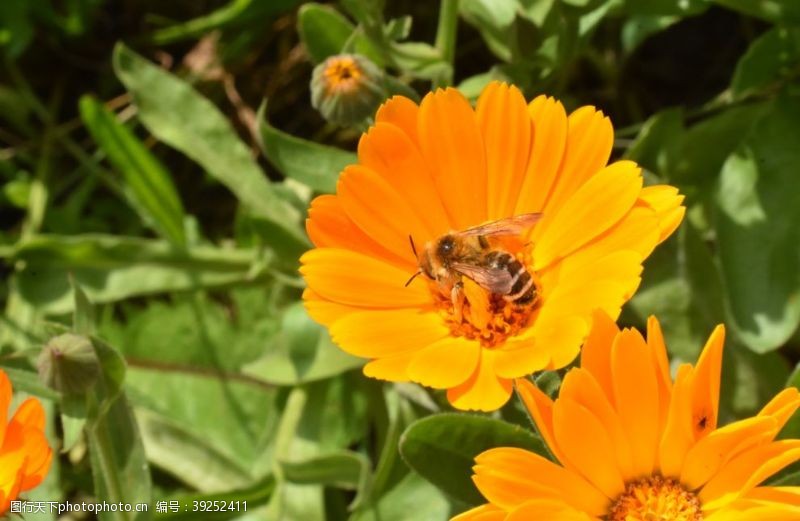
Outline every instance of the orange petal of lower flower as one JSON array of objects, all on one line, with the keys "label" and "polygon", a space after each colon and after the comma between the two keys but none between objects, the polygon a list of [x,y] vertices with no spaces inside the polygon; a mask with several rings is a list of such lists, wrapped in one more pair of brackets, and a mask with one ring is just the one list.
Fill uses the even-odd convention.
[{"label": "orange petal of lower flower", "polygon": [[597,521],[598,517],[593,517],[583,512],[573,508],[562,502],[550,500],[541,500],[537,499],[528,502],[513,511],[506,519],[506,521],[529,521],[537,519],[547,520],[570,521]]},{"label": "orange petal of lower flower", "polygon": [[512,510],[534,497],[557,500],[593,515],[600,515],[607,509],[608,499],[604,495],[580,476],[538,455],[519,448],[496,448],[483,452],[476,458],[475,475],[473,479],[481,492],[490,502],[499,506],[506,510]]},{"label": "orange petal of lower flower", "polygon": [[800,406],[800,391],[795,387],[789,387],[778,394],[766,405],[762,409],[757,416],[762,417],[771,417],[775,419],[776,423],[776,434],[781,430]]},{"label": "orange petal of lower flower", "polygon": [[729,424],[714,431],[699,441],[688,451],[680,477],[680,482],[690,490],[699,489],[718,472],[720,468],[743,450],[768,441],[774,436],[776,421],[770,417],[752,417]]},{"label": "orange petal of lower flower", "polygon": [[467,511],[452,518],[451,521],[504,521],[507,513],[503,510],[491,504],[485,504]]},{"label": "orange petal of lower flower", "polygon": [[419,141],[424,156],[433,171],[439,193],[448,194],[444,202],[455,229],[464,229],[487,220],[486,205],[486,162],[482,138],[473,109],[460,92],[452,87],[427,94],[421,103],[418,124]]},{"label": "orange petal of lower flower", "polygon": [[346,305],[383,308],[388,307],[424,307],[430,305],[431,299],[427,284],[419,277],[406,287],[404,285],[413,271],[406,271],[396,266],[360,253],[348,250],[335,248],[318,248],[305,253],[300,260],[302,265],[299,271],[303,274],[309,288],[323,298]]},{"label": "orange petal of lower flower", "polygon": [[652,474],[655,466],[659,441],[659,396],[657,382],[658,375],[652,361],[648,346],[638,331],[629,329],[621,332],[616,337],[612,348],[611,362],[616,408],[630,444],[634,466],[632,476],[646,476]]},{"label": "orange petal of lower flower", "polygon": [[565,463],[565,459],[556,442],[553,425],[553,401],[539,389],[533,383],[526,379],[516,379],[515,381],[517,392],[531,417],[539,433],[546,443],[551,451],[560,462]]},{"label": "orange petal of lower flower", "polygon": [[485,88],[478,100],[476,108],[477,121],[482,132],[486,152],[487,172],[488,220],[495,220],[514,215],[515,208],[520,186],[523,180],[530,153],[532,127],[524,97],[518,88],[494,81]]},{"label": "orange petal of lower flower", "polygon": [[609,498],[615,498],[624,491],[625,486],[620,469],[616,466],[614,447],[606,428],[591,412],[581,405],[571,400],[561,398],[555,402],[553,409],[553,424],[555,437],[558,441],[558,446],[572,469],[581,473],[584,477]]},{"label": "orange petal of lower flower", "polygon": [[414,309],[397,309],[395,310],[372,310],[353,313],[335,322],[330,328],[331,337],[343,350],[356,356],[378,358],[406,353],[419,350],[449,336],[449,331],[438,314],[430,312],[424,312]]},{"label": "orange petal of lower flower", "polygon": [[566,113],[562,104],[555,99],[541,95],[534,99],[528,106],[528,111],[532,122],[533,132],[530,157],[517,201],[515,214],[521,214],[541,211],[547,198],[556,182],[566,145],[568,123]]},{"label": "orange petal of lower flower", "polygon": [[403,96],[393,96],[378,108],[375,118],[376,123],[386,122],[394,125],[404,131],[407,135],[414,143],[418,143],[417,132],[417,124],[419,111],[419,107],[411,100]]},{"label": "orange petal of lower flower", "polygon": [[445,389],[454,387],[465,382],[476,369],[479,361],[481,348],[478,342],[459,337],[452,337],[448,336],[417,351],[408,369],[408,373],[411,380],[432,388]]},{"label": "orange petal of lower flower", "polygon": [[672,382],[666,348],[662,331],[658,321],[655,317],[649,316],[647,323],[647,343],[653,363],[656,370],[659,393],[659,432],[663,431],[669,409],[669,405],[671,397]]},{"label": "orange petal of lower flower", "polygon": [[693,409],[692,416],[696,440],[716,428],[718,415],[722,354],[724,344],[725,330],[723,325],[719,325],[714,330],[708,340],[699,358],[694,371],[693,392],[692,405]]},{"label": "orange petal of lower flower", "polygon": [[614,339],[619,332],[615,322],[604,312],[597,310],[592,314],[592,325],[582,350],[581,359],[581,367],[587,370],[592,375],[604,392],[610,403],[614,404],[613,377],[611,371],[611,351]]},{"label": "orange petal of lower flower", "polygon": [[681,222],[685,213],[685,208],[680,206],[685,197],[680,195],[677,188],[669,185],[657,185],[643,188],[640,198],[656,211],[659,219],[659,243],[671,235]]},{"label": "orange petal of lower flower", "polygon": [[570,254],[619,222],[633,206],[641,189],[642,181],[639,168],[635,163],[628,161],[620,161],[605,168],[590,179],[562,204],[545,213],[533,231],[534,246],[533,251],[534,267],[538,270],[561,258]]},{"label": "orange petal of lower flower", "polygon": [[689,364],[683,364],[677,371],[664,429],[659,447],[659,464],[662,475],[666,477],[679,478],[687,453],[694,442],[694,435],[691,424],[692,372],[693,370]]},{"label": "orange petal of lower flower", "polygon": [[739,455],[724,465],[714,477],[703,487],[698,496],[705,508],[711,510],[722,507],[738,498],[756,486],[765,479],[779,471],[788,465],[800,459],[800,440],[780,440],[756,447]]},{"label": "orange petal of lower flower", "polygon": [[614,448],[616,463],[624,480],[628,481],[642,475],[634,465],[634,460],[630,441],[624,429],[620,417],[593,376],[585,368],[574,368],[568,372],[563,381],[559,393],[559,397],[571,400],[586,408],[604,425]]},{"label": "orange petal of lower flower", "polygon": [[467,381],[455,387],[448,390],[447,397],[451,404],[458,409],[467,410],[493,411],[500,408],[507,402],[512,390],[512,381],[497,376],[494,369],[496,354],[495,350],[481,349],[479,365]]},{"label": "orange petal of lower flower", "polygon": [[12,397],[12,389],[10,381],[6,374],[0,369],[0,447],[2,447],[5,434],[6,427],[8,420],[8,409],[10,405]]}]

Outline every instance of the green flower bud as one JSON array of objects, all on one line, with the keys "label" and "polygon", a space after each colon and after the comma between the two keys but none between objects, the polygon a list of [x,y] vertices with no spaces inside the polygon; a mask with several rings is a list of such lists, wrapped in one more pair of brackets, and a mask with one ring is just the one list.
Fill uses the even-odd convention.
[{"label": "green flower bud", "polygon": [[351,126],[362,122],[367,118],[374,115],[375,111],[386,96],[382,71],[365,57],[358,55],[342,54],[329,57],[314,68],[311,82],[312,104],[328,121],[344,126]]},{"label": "green flower bud", "polygon": [[85,392],[93,385],[99,376],[100,368],[96,352],[89,338],[71,333],[66,333],[53,338],[46,344],[37,361],[37,365],[40,378],[50,387],[65,394],[77,394]]}]

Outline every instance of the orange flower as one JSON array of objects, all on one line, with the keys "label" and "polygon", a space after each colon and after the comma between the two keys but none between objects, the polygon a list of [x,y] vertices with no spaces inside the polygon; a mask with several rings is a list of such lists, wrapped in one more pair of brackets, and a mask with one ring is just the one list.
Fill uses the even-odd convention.
[{"label": "orange flower", "polygon": [[554,402],[527,380],[517,380],[517,389],[558,464],[520,448],[496,448],[478,455],[473,480],[489,503],[457,516],[454,521],[518,521],[534,519],[629,521],[664,519],[676,521],[800,521],[800,487],[758,487],[762,481],[800,458],[800,440],[774,438],[800,405],[800,394],[795,387],[782,391],[755,416],[717,428],[724,329],[720,326],[712,333],[695,367],[683,364],[672,381],[662,334],[656,318],[649,318],[646,342],[637,330],[619,330],[610,318],[599,312],[583,349],[580,368],[570,369]]},{"label": "orange flower", "polygon": [[44,411],[39,401],[31,398],[24,401],[19,407],[11,420],[7,424],[7,417],[12,395],[11,384],[5,373],[0,369],[0,518],[8,509],[11,501],[15,500],[20,493],[31,489],[39,485],[48,472],[53,453],[47,443],[44,433],[45,418]]},{"label": "orange flower", "polygon": [[[407,98],[393,97],[378,110],[375,125],[363,135],[358,148],[359,164],[346,167],[339,179],[336,195],[323,195],[312,201],[306,230],[316,247],[301,258],[301,271],[308,285],[304,298],[311,317],[330,328],[334,341],[348,353],[372,359],[363,369],[367,376],[394,381],[413,381],[435,388],[448,389],[448,400],[459,409],[493,410],[503,405],[511,395],[512,379],[543,369],[564,367],[575,358],[591,324],[591,313],[596,307],[615,317],[639,285],[642,260],[680,224],[684,211],[676,188],[665,186],[643,187],[639,166],[625,160],[606,166],[614,139],[610,121],[592,107],[581,107],[568,116],[559,101],[540,95],[528,105],[517,88],[494,82],[482,92],[475,111],[457,90],[447,89],[428,94],[418,106]],[[464,276],[462,306],[455,305],[450,286],[421,275],[403,287],[420,266],[408,241],[411,236],[418,250],[448,232],[529,213],[541,213],[541,219],[520,237],[492,246],[512,254],[533,278],[536,295],[533,305],[521,306],[486,291]]]}]

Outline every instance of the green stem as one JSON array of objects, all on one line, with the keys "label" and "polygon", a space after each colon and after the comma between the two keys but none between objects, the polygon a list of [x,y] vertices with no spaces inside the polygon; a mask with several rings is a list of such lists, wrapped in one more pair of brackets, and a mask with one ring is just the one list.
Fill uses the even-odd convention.
[{"label": "green stem", "polygon": [[435,42],[435,46],[439,51],[445,62],[449,65],[448,69],[437,77],[434,81],[434,87],[444,87],[452,84],[453,80],[455,51],[457,31],[458,11],[459,0],[441,0],[437,31]]}]

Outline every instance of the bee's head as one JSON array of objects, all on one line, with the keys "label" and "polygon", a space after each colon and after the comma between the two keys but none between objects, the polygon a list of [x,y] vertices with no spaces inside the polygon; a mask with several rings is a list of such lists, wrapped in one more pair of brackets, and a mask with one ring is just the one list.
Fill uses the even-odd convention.
[{"label": "bee's head", "polygon": [[452,258],[456,245],[454,237],[449,234],[442,237],[438,242],[436,246],[436,253],[439,258],[445,263]]}]

